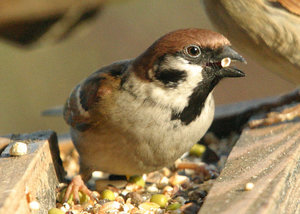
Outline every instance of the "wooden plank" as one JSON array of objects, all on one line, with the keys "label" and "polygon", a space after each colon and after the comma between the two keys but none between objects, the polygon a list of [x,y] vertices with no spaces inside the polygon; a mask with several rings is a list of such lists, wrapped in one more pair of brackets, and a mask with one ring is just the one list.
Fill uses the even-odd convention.
[{"label": "wooden plank", "polygon": [[23,213],[21,214],[31,213],[28,203],[28,192],[31,196],[31,199],[39,202],[41,208],[34,213],[47,213],[48,209],[55,206],[56,197],[55,192],[56,187],[59,183],[64,174],[64,172],[61,166],[61,160],[60,160],[56,134],[51,131],[44,131],[31,134],[12,135],[9,137],[1,137],[1,143],[7,142],[21,141],[28,144],[28,154],[20,157],[13,157],[9,156],[10,145],[9,144],[1,154],[0,161],[0,173],[1,177],[0,182],[0,214],[4,214]]},{"label": "wooden plank", "polygon": [[[279,213],[300,213],[300,131],[300,120],[256,129],[245,129],[229,156],[228,160],[223,170],[210,191],[203,206],[200,210],[199,214],[215,214],[236,213],[243,214],[266,213],[270,214]],[[254,183],[254,188],[250,191],[245,191],[244,188],[247,182]]]}]

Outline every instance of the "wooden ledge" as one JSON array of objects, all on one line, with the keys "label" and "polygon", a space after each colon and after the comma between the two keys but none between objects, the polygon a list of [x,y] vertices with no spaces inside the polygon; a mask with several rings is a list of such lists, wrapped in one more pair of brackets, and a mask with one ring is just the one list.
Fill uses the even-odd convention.
[{"label": "wooden ledge", "polygon": [[[247,129],[243,131],[241,137],[230,154],[225,167],[210,191],[202,208],[199,214],[212,213],[293,213],[300,213],[300,190],[300,121],[250,130]],[[244,191],[245,185],[249,182],[254,183],[254,188],[250,191]]]},{"label": "wooden ledge", "polygon": [[[255,117],[262,112],[269,112],[271,108],[284,105],[299,100],[299,92],[298,90],[283,96],[248,103],[244,108],[240,108],[241,104],[235,104],[231,106],[234,109],[240,109],[240,111],[225,111],[217,117],[215,122],[222,124],[222,120],[236,122],[240,122],[229,128],[233,130],[237,124],[240,128],[242,134],[230,154],[224,168],[209,192],[202,207],[198,214],[233,214],[237,213],[241,214],[245,213],[249,214],[264,213],[268,214],[279,213],[300,213],[300,131],[300,120],[296,119],[292,121],[282,123],[253,129],[249,129],[245,124],[251,117]],[[246,191],[245,187],[247,183],[254,183],[253,189]]]},{"label": "wooden ledge", "polygon": [[[1,177],[0,184],[0,214],[9,214],[20,213],[24,214],[31,213],[29,206],[29,201],[37,201],[40,205],[40,209],[34,213],[46,213],[48,209],[55,206],[56,199],[55,190],[60,181],[63,177],[64,173],[60,160],[56,134],[51,131],[44,131],[31,134],[11,135],[3,137],[0,137],[0,144],[2,152],[0,158],[0,173]],[[21,141],[28,144],[28,154],[18,157],[13,157],[9,156],[10,143],[15,141]],[[6,146],[4,150],[2,148]]]}]

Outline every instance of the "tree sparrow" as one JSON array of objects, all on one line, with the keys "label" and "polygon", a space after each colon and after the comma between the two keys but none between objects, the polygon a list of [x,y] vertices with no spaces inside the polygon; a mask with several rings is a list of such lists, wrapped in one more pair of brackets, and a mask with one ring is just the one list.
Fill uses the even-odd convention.
[{"label": "tree sparrow", "polygon": [[212,95],[213,89],[223,77],[240,77],[245,76],[243,72],[234,67],[230,66],[230,61],[237,61],[246,62],[243,57],[232,49],[229,41],[221,34],[207,30],[193,28],[174,31],[163,36],[153,43],[146,51],[136,58],[117,62],[102,68],[77,85],[73,90],[65,105],[64,112],[64,119],[71,127],[71,137],[80,156],[80,175],[75,177],[66,191],[66,198],[73,192],[74,198],[78,200],[78,189],[90,195],[91,193],[83,183],[90,178],[92,171],[99,170],[120,175],[137,175],[157,170],[172,164],[193,146],[205,133],[211,124],[214,116],[214,101]]}]

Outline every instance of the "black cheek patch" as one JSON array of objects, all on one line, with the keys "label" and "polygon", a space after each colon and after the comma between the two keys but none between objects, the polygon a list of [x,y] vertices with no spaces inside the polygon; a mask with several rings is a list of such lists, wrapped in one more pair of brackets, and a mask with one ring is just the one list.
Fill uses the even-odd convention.
[{"label": "black cheek patch", "polygon": [[180,82],[185,81],[187,76],[186,72],[184,71],[177,70],[173,69],[167,69],[163,70],[160,70],[156,71],[155,76],[156,79],[160,81],[167,87],[176,88],[179,83]]}]

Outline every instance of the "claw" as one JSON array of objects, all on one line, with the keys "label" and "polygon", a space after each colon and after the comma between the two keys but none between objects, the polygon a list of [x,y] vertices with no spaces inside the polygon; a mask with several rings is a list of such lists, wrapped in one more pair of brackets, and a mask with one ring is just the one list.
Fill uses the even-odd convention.
[{"label": "claw", "polygon": [[65,202],[67,202],[72,194],[73,194],[73,199],[76,205],[80,203],[79,191],[87,195],[92,199],[97,201],[98,203],[98,200],[91,190],[88,189],[80,175],[78,175],[74,177],[69,185],[66,190],[63,200]]}]

